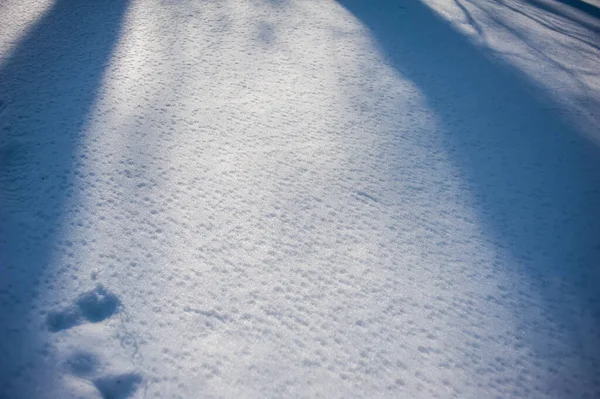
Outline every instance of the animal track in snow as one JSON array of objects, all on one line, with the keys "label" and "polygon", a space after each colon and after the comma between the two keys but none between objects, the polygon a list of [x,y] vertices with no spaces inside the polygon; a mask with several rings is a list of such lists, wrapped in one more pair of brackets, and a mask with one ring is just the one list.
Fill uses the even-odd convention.
[{"label": "animal track in snow", "polygon": [[[75,350],[67,349],[68,356],[64,362],[68,374],[72,375],[78,383],[97,391],[103,399],[126,399],[131,397],[137,390],[143,379],[141,374],[127,370],[127,360],[116,352],[111,356],[109,362],[107,357],[82,349],[80,344]],[[83,346],[100,347],[107,347],[111,335],[107,333],[109,327],[100,325],[96,328],[91,325],[99,323],[109,318],[121,310],[121,303],[118,297],[99,283],[95,288],[80,295],[71,306],[59,311],[50,312],[47,317],[48,329],[52,332],[57,332],[81,325],[81,330],[77,332],[83,342],[88,342]],[[72,344],[66,348],[73,348]]]},{"label": "animal track in snow", "polygon": [[94,289],[80,295],[73,305],[60,311],[53,311],[48,314],[46,322],[50,331],[55,332],[67,329],[86,322],[96,323],[104,320],[110,317],[118,311],[120,306],[120,301],[117,296],[106,289],[100,284]]},{"label": "animal track in snow", "polygon": [[101,375],[106,366],[100,357],[92,353],[83,351],[75,351],[66,362],[67,367],[71,374],[91,384],[100,394],[103,399],[126,399],[130,397],[135,393],[143,379],[140,374],[133,372],[117,373],[113,372],[106,375]]},{"label": "animal track in snow", "polygon": [[125,399],[129,397],[137,390],[138,386],[142,382],[142,377],[136,373],[127,373],[125,374],[106,376],[99,378],[94,381],[94,384],[99,391],[104,399]]},{"label": "animal track in snow", "polygon": [[70,370],[74,375],[81,376],[87,376],[95,372],[96,369],[98,368],[99,360],[94,354],[86,352],[81,351],[73,354],[68,361],[67,364]]}]

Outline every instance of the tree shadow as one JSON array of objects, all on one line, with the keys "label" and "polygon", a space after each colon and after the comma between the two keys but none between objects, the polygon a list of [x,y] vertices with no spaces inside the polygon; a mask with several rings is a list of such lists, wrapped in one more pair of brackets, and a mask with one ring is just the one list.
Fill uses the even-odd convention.
[{"label": "tree shadow", "polygon": [[[6,104],[0,119],[0,395],[13,398],[31,397],[34,388],[28,385],[28,378],[36,369],[37,335],[39,310],[33,309],[35,299],[50,287],[40,279],[59,256],[69,257],[68,245],[59,247],[65,216],[78,213],[78,192],[74,182],[86,156],[79,148],[93,107],[100,94],[102,79],[120,35],[121,27],[128,5],[128,0],[91,1],[56,0],[22,37],[0,67],[0,94]],[[60,292],[61,286],[52,289]]]},{"label": "tree shadow", "polygon": [[[600,33],[599,26],[560,11],[547,5],[539,3],[533,0],[529,2],[518,5],[501,0],[497,3],[514,13],[527,19],[534,23],[538,24],[544,28],[555,32],[600,52],[600,46],[596,35]],[[495,23],[510,31],[521,40],[525,42],[523,33],[518,32],[499,19],[494,13],[489,11],[476,2],[465,0],[472,6],[477,8],[488,16]],[[471,16],[468,10],[460,0],[454,0],[454,2],[461,10],[467,19],[467,21],[477,32],[480,37],[484,38],[484,32],[478,27],[476,22]],[[526,41],[527,46],[531,48],[548,61],[555,63],[550,56],[540,51],[536,45]],[[565,26],[564,22],[580,27],[585,29],[585,33],[576,32]],[[527,6],[528,3],[533,6]]]},{"label": "tree shadow", "polygon": [[[570,38],[590,47],[596,50],[600,49],[597,35],[600,33],[600,25],[595,24],[564,12],[557,8],[535,0],[531,0],[526,4],[530,4],[535,7],[527,7],[511,5],[504,1],[499,1],[502,6],[546,28]],[[567,21],[576,26],[580,26],[593,36],[591,37],[571,31],[563,26],[562,21]],[[498,21],[492,14],[485,11],[491,19],[492,18]]]},{"label": "tree shadow", "polygon": [[[557,115],[549,95],[532,85],[523,73],[493,58],[492,54],[474,45],[419,1],[412,2],[337,0],[368,28],[388,63],[422,92],[437,118],[446,148],[454,164],[464,172],[478,214],[488,237],[498,251],[514,261],[495,266],[524,279],[533,292],[517,292],[505,305],[520,322],[518,329],[526,335],[526,343],[533,353],[533,364],[548,368],[556,359],[567,358],[576,366],[568,370],[571,375],[557,375],[554,381],[541,381],[542,389],[552,396],[581,397],[600,390],[598,333],[600,324],[600,267],[600,154],[595,144]],[[543,298],[543,309],[536,309],[531,303],[535,297]],[[564,353],[551,345],[558,340],[569,350]],[[536,313],[535,321],[527,316]]]},{"label": "tree shadow", "polygon": [[591,4],[576,0],[554,0],[557,2],[567,5],[576,10],[584,12],[577,15],[577,14],[565,12],[565,7],[557,7],[556,3],[547,2],[536,0],[527,0],[525,3],[533,6],[551,18],[540,18],[539,14],[534,17],[514,6],[510,6],[505,2],[500,2],[503,6],[508,7],[524,16],[537,22],[544,20],[549,21],[556,17],[563,19],[580,26],[596,34],[600,33],[600,28],[597,22],[586,17],[586,15],[600,20],[600,10]]},{"label": "tree shadow", "polygon": [[[592,17],[600,19],[600,10],[597,6],[582,0],[554,0],[566,5],[574,9],[582,12]],[[555,8],[543,3],[538,0],[530,0],[530,2],[540,7],[542,7],[546,10],[553,13],[557,13],[558,12]]]},{"label": "tree shadow", "polygon": [[[565,65],[557,59],[555,55],[547,53],[541,45],[534,39],[532,39],[520,29],[511,26],[486,9],[475,2],[469,2],[472,6],[476,7],[490,19],[495,24],[503,29],[504,31],[509,32],[529,49],[533,54],[544,62],[561,71],[575,84],[580,92],[584,93],[588,91],[586,83],[582,79],[581,75],[582,71]],[[498,4],[514,13],[524,17],[535,23],[536,23],[547,29],[562,35],[575,41],[582,45],[579,49],[579,54],[583,57],[594,57],[595,53],[586,49],[585,53],[582,46],[587,46],[594,50],[600,51],[600,47],[596,43],[595,31],[591,28],[586,28],[586,33],[594,35],[588,38],[587,35],[570,32],[568,28],[558,21],[551,21],[556,18],[548,18],[548,12],[541,9],[536,9],[532,7],[518,7],[511,5],[504,1],[500,0]],[[472,26],[476,26],[476,21],[470,16],[469,12],[464,5],[460,3],[460,0],[454,0],[455,3],[468,18],[468,23]],[[479,28],[477,30],[480,37],[485,40],[484,32]],[[571,23],[577,25],[581,22],[572,19],[566,18]],[[555,46],[565,46],[561,43],[555,42]],[[581,65],[578,66],[583,69]]]}]

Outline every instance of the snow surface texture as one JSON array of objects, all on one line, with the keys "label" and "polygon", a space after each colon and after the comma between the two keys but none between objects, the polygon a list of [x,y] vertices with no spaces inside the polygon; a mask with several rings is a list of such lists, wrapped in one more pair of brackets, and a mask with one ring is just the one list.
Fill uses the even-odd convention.
[{"label": "snow surface texture", "polygon": [[599,115],[600,15],[597,2],[573,0],[413,0],[399,1],[323,0],[130,0],[3,0],[0,7],[0,398],[261,398],[268,397],[385,398],[600,398],[600,180]]}]

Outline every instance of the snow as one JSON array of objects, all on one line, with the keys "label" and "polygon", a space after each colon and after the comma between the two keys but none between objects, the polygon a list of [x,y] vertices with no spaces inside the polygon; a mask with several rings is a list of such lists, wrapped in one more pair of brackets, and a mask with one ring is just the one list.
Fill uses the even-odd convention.
[{"label": "snow", "polygon": [[467,398],[600,398],[600,214],[600,78],[600,3],[590,0],[421,0],[391,1],[329,0],[105,0],[4,0],[0,5],[0,398],[260,398],[264,397]]}]

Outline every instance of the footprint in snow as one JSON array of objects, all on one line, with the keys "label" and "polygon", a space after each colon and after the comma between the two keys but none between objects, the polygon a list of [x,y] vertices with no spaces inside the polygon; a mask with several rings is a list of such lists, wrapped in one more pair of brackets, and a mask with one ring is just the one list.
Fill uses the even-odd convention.
[{"label": "footprint in snow", "polygon": [[102,361],[96,356],[90,352],[77,351],[71,355],[67,362],[67,366],[72,374],[78,377],[89,381],[98,391],[103,399],[126,399],[132,396],[138,388],[143,379],[141,375],[133,372],[119,373],[97,376],[103,368]]},{"label": "footprint in snow", "polygon": [[98,285],[97,287],[90,291],[84,293],[78,297],[74,304],[62,310],[49,312],[46,321],[48,328],[51,332],[57,332],[63,330],[68,329],[86,322],[96,323],[104,320],[110,317],[119,311],[120,306],[120,302],[117,296],[106,289],[102,285]]},{"label": "footprint in snow", "polygon": [[133,373],[125,373],[127,374],[114,375],[101,377],[95,380],[94,379],[94,384],[102,395],[103,399],[126,399],[136,391],[138,386],[141,382],[142,378],[139,374]]},{"label": "footprint in snow", "polygon": [[[143,380],[141,374],[130,372],[121,373],[117,372],[105,373],[107,363],[102,358],[90,352],[77,350],[69,355],[65,363],[68,373],[94,387],[100,394],[103,399],[127,399],[134,394]],[[53,333],[87,323],[99,323],[118,313],[121,309],[121,303],[118,297],[100,284],[95,288],[80,295],[72,305],[58,311],[51,311],[47,316],[46,322],[48,329]]]}]

